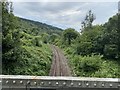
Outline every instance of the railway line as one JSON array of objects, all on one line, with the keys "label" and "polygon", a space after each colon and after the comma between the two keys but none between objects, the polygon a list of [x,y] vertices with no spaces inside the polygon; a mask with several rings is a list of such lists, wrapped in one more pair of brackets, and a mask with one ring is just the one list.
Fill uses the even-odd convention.
[{"label": "railway line", "polygon": [[53,53],[53,59],[50,71],[49,76],[71,76],[70,68],[69,67],[67,63],[67,59],[66,58],[62,52],[57,46],[51,45],[51,46]]}]

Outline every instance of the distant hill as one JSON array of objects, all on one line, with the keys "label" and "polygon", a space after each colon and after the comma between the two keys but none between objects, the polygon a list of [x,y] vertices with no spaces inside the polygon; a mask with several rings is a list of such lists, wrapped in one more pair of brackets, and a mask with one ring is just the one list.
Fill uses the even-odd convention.
[{"label": "distant hill", "polygon": [[54,26],[43,23],[36,21],[30,20],[23,18],[19,18],[19,20],[21,23],[20,24],[20,28],[24,30],[26,32],[31,33],[29,32],[34,32],[34,34],[39,34],[44,33],[53,34],[53,33],[57,34],[61,34],[61,33],[63,30],[61,28],[55,27]]}]

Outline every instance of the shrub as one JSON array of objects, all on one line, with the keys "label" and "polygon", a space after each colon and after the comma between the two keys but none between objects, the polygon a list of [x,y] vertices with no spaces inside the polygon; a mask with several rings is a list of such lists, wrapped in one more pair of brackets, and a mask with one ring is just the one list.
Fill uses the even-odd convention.
[{"label": "shrub", "polygon": [[82,57],[84,56],[80,56],[76,55],[77,56],[71,57],[73,58],[71,63],[74,63],[71,65],[75,65],[73,66],[74,68],[74,70],[77,76],[88,76],[86,77],[90,76],[94,76],[94,73],[100,70],[102,62],[101,57],[103,56],[98,55],[86,56]]},{"label": "shrub", "polygon": [[92,43],[90,42],[82,42],[76,46],[76,52],[78,55],[82,55],[82,56],[91,54],[92,52],[91,53],[92,49]]},{"label": "shrub", "polygon": [[35,45],[39,47],[42,47],[42,42],[41,42],[39,37],[36,37],[35,40]]},{"label": "shrub", "polygon": [[118,46],[114,44],[112,45],[105,45],[104,50],[104,55],[106,58],[113,59],[118,58]]}]

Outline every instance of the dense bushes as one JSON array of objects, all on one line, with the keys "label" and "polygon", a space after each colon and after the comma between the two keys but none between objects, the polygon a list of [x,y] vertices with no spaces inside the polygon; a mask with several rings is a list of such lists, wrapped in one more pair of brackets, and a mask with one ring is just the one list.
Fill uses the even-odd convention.
[{"label": "dense bushes", "polygon": [[85,56],[74,55],[73,53],[73,55],[69,54],[66,54],[69,60],[69,62],[71,69],[73,73],[73,76],[88,77],[105,77],[112,78],[116,78],[120,76],[119,69],[117,68],[120,68],[119,63],[117,61],[111,60],[105,60],[102,55],[94,55],[94,54],[90,56],[89,55]]},{"label": "dense bushes", "polygon": [[[66,56],[68,57],[70,66],[74,75],[76,76],[93,77],[120,77],[120,71],[119,73],[120,63],[120,51],[119,46],[120,42],[118,42],[119,40],[118,29],[117,22],[118,24],[117,17],[119,15],[116,15],[111,18],[110,18],[108,22],[103,25],[95,25],[90,28],[87,27],[87,30],[85,30],[83,29],[81,33],[75,38],[74,39],[71,43],[72,44],[66,44],[66,42],[64,42],[64,38],[62,38],[60,39],[61,43],[57,44],[64,50]],[[64,36],[64,31],[63,34]]]},{"label": "dense bushes", "polygon": [[104,52],[104,56],[110,59],[117,59],[118,57],[118,46],[114,44],[112,45],[105,45]]},{"label": "dense bushes", "polygon": [[92,43],[90,42],[84,42],[80,43],[80,44],[76,46],[76,54],[84,56],[87,55],[91,54],[92,50]]},{"label": "dense bushes", "polygon": [[63,32],[63,36],[64,40],[66,43],[66,44],[71,45],[72,40],[76,39],[79,34],[76,30],[75,32],[75,29],[69,28],[67,29]]},{"label": "dense bushes", "polygon": [[[51,56],[51,51],[47,45],[43,45],[42,48],[38,47],[30,46],[22,46],[22,49],[25,50],[21,53],[24,53],[20,56],[22,57],[21,60],[23,68],[21,68],[19,67],[19,63],[17,64],[15,70],[17,75],[18,74],[22,74],[27,75],[25,74],[30,75],[48,75],[49,73],[51,62],[52,54]],[[16,71],[17,68],[19,68],[19,71]]]},{"label": "dense bushes", "polygon": [[[49,75],[49,71],[51,66],[52,52],[48,44],[43,44],[46,43],[47,43],[48,37],[44,36],[47,35],[49,35],[45,33],[43,37],[42,36],[36,25],[33,24],[29,22],[21,20],[13,15],[13,13],[11,12],[12,3],[4,2],[3,1],[2,9],[3,19],[4,17],[3,23],[2,30],[3,28],[2,41],[2,47],[3,51],[2,56],[2,68],[3,74],[22,75]],[[11,6],[9,6],[10,4]]]},{"label": "dense bushes", "polygon": [[[18,75],[16,74],[29,75],[48,75],[49,73],[50,68],[52,59],[52,52],[49,47],[48,45],[42,43],[42,41],[41,41],[39,36],[35,36],[37,37],[31,35],[26,34],[22,36],[21,40],[21,44],[20,46],[10,50],[10,51],[3,54],[3,74],[14,74]],[[27,37],[25,36],[27,35]]]},{"label": "dense bushes", "polygon": [[94,76],[95,72],[99,71],[101,66],[101,56],[97,56],[91,55],[93,56],[83,56],[85,57],[79,56],[73,56],[75,57],[71,58],[72,62],[71,63],[76,67],[74,69],[77,76],[85,76],[89,77],[90,76]]}]

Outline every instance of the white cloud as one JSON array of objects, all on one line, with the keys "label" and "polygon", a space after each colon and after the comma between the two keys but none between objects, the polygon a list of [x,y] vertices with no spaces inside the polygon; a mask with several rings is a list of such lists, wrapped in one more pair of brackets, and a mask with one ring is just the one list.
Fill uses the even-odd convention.
[{"label": "white cloud", "polygon": [[79,31],[81,22],[83,20],[87,12],[91,9],[93,11],[97,18],[94,24],[104,23],[108,18],[117,12],[117,3],[100,3],[96,2],[92,3],[85,2],[87,3],[79,2],[73,2],[75,3],[67,2],[49,2],[45,1],[47,2],[26,2],[19,2],[14,3],[14,14],[18,16],[34,20],[42,22],[59,27],[64,28],[70,28],[68,27],[74,28]]}]

